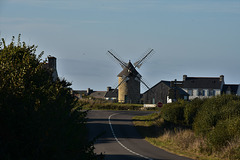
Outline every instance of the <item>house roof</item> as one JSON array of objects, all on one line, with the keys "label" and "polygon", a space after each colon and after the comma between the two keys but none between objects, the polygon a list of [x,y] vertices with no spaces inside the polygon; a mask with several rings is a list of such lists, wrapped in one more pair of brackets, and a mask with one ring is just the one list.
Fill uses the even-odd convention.
[{"label": "house roof", "polygon": [[[145,92],[143,94],[147,93],[149,91],[154,88],[161,83],[162,83],[169,87],[169,89],[174,88],[172,87],[171,86],[171,81],[165,81],[163,80],[161,81]],[[189,94],[185,92],[182,88],[178,87],[175,88],[179,91],[179,93],[182,95],[187,95]]]},{"label": "house roof", "polygon": [[130,61],[129,62],[127,65],[128,66],[124,68],[118,75],[118,77],[120,77],[127,76],[125,77],[130,76],[135,76],[139,75],[140,78],[141,76],[137,71]]},{"label": "house roof", "polygon": [[157,86],[161,83],[163,83],[169,87],[170,89],[170,81],[163,81],[163,80],[159,82],[148,90],[143,93],[144,94],[148,92]]},{"label": "house roof", "polygon": [[178,87],[177,90],[179,91],[180,95],[190,96],[189,95],[189,94],[183,90],[183,89]]},{"label": "house roof", "polygon": [[93,91],[90,95],[91,97],[104,99],[104,97],[107,91]]},{"label": "house roof", "polygon": [[231,94],[237,94],[237,93],[239,86],[238,84],[226,84],[222,86],[224,87],[223,88],[222,92],[225,93],[228,91],[231,91]]},{"label": "house roof", "polygon": [[73,90],[73,93],[76,94],[85,94],[86,96],[87,92],[86,90]]},{"label": "house roof", "polygon": [[110,97],[108,98],[114,97],[118,97],[118,89],[111,89],[113,90],[107,91],[107,94],[106,92],[105,97]]},{"label": "house roof", "polygon": [[185,81],[183,81],[183,85],[182,88],[197,88],[210,89],[208,88],[215,89],[221,89],[222,83],[222,82],[219,77],[186,77]]}]

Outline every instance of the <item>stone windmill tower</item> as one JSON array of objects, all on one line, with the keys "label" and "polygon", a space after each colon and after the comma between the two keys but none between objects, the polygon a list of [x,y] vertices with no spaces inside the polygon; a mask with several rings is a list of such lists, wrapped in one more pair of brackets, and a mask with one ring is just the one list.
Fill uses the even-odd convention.
[{"label": "stone windmill tower", "polygon": [[112,51],[108,51],[108,54],[112,56],[121,66],[123,69],[118,75],[118,85],[115,89],[119,88],[118,89],[118,102],[123,103],[140,103],[140,83],[143,83],[149,90],[149,88],[146,84],[142,79],[142,77],[138,72],[136,69],[136,68],[140,68],[145,61],[147,59],[154,53],[152,48],[151,50],[150,48],[136,63],[135,61],[134,66],[130,61],[127,63],[112,53]]}]

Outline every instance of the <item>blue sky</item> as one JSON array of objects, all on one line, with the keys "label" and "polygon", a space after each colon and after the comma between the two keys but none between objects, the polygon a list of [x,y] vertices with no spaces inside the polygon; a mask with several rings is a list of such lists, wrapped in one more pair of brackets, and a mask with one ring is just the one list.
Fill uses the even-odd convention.
[{"label": "blue sky", "polygon": [[[73,89],[81,89],[92,88],[95,90],[106,90],[107,85],[113,87],[117,85],[117,75],[121,70],[120,66],[107,56],[107,50],[113,50],[126,61],[130,60],[134,61],[144,54],[147,49],[152,48],[155,50],[155,54],[140,68],[139,72],[150,87],[162,80],[173,80],[175,79],[182,80],[183,73],[192,76],[217,77],[224,74],[226,83],[240,83],[240,0],[234,0],[134,0],[26,0],[0,0],[0,36],[5,38],[9,42],[13,36],[17,37],[20,32],[22,35],[22,40],[30,45],[34,44],[39,46],[37,52],[45,51],[44,58],[48,55],[52,55],[56,57],[59,76],[73,83]],[[142,87],[142,92],[147,89]]]}]

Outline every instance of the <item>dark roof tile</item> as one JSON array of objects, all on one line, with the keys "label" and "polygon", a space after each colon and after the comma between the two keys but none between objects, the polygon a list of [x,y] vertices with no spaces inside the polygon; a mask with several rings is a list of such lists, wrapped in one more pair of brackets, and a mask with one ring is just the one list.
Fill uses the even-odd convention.
[{"label": "dark roof tile", "polygon": [[220,78],[212,77],[187,77],[185,81],[183,81],[183,85],[182,88],[198,88],[209,89],[207,88],[216,89],[221,89],[222,81],[221,83]]},{"label": "dark roof tile", "polygon": [[90,95],[91,97],[104,99],[104,97],[107,91],[93,91]]},{"label": "dark roof tile", "polygon": [[135,76],[135,78],[138,74],[141,78],[141,75],[140,75],[130,61],[127,66],[128,67],[126,67],[118,74],[118,78],[119,77],[127,76],[125,77],[131,76]]},{"label": "dark roof tile", "polygon": [[109,91],[108,91],[105,96],[106,97],[110,97],[108,98],[114,97],[118,97],[118,90],[117,89],[113,89]]}]

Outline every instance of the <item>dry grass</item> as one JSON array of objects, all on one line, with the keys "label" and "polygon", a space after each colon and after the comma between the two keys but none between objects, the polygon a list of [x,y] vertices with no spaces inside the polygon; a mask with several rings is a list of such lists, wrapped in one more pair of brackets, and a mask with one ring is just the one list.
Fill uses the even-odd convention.
[{"label": "dry grass", "polygon": [[[219,151],[217,154],[218,157],[222,157],[223,159],[236,160],[240,160],[240,138],[236,138],[234,139],[230,142],[229,142],[227,146],[222,149],[220,153]],[[222,154],[223,153],[225,154]]]},{"label": "dry grass", "polygon": [[213,151],[209,149],[208,144],[206,139],[202,137],[196,136],[193,131],[189,129],[175,128],[167,127],[163,120],[158,117],[160,116],[156,114],[152,116],[134,117],[135,122],[134,123],[137,128],[142,135],[148,141],[153,144],[170,152],[189,157],[194,159],[205,160],[240,160],[240,138],[236,138],[230,142],[227,146],[217,151]]}]

